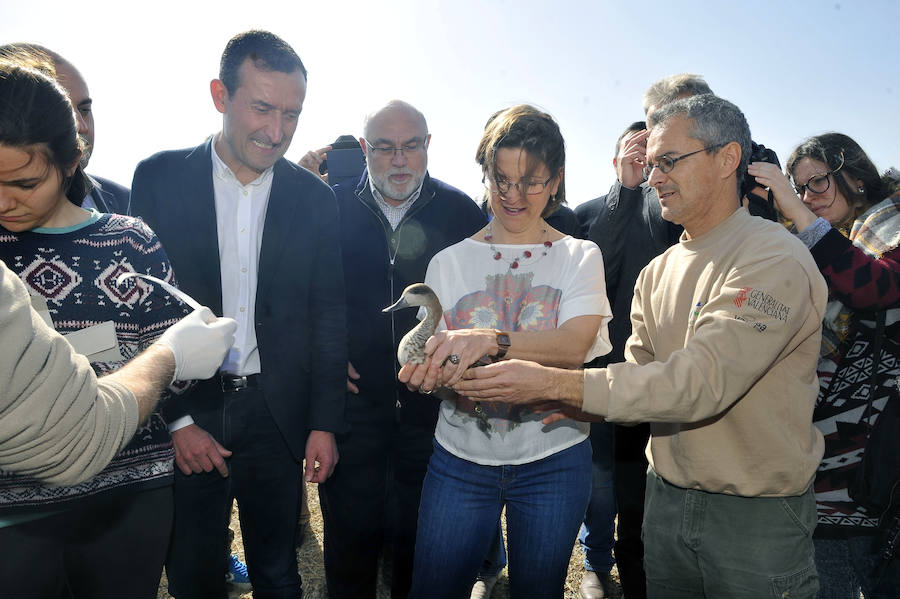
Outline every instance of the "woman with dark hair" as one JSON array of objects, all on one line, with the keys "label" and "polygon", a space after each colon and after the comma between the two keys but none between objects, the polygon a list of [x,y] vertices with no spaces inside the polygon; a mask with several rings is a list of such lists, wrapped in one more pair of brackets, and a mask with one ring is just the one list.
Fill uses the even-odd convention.
[{"label": "woman with dark hair", "polygon": [[[139,220],[82,209],[78,205],[91,186],[79,163],[82,150],[71,105],[63,90],[45,73],[16,62],[0,61],[0,257],[22,280],[31,293],[35,308],[87,355],[98,375],[113,371],[141,352],[187,312],[172,298],[144,281],[117,286],[117,276],[131,271],[174,281],[166,255],[152,231]],[[50,487],[26,477],[0,471],[0,578],[8,596],[57,598],[63,596],[100,598],[156,596],[172,523],[173,448],[164,421],[156,412],[103,471],[85,482],[74,486]]]},{"label": "woman with dark hair", "polygon": [[[594,243],[562,235],[543,220],[564,198],[564,143],[557,124],[549,115],[525,104],[502,111],[490,119],[475,155],[486,181],[492,221],[475,235],[438,253],[429,264],[425,280],[438,296],[444,311],[439,331],[425,345],[429,357],[423,365],[404,365],[399,378],[425,394],[455,384],[478,359],[530,359],[549,365],[574,368],[610,350],[606,325],[612,313],[606,297],[601,253]],[[434,447],[422,491],[411,597],[468,597],[480,565],[494,536],[502,510],[506,509],[511,597],[548,598],[562,596],[570,554],[590,495],[591,457],[587,423],[566,420],[544,427],[541,414],[500,404],[483,404],[450,394],[441,406]]]},{"label": "woman with dark hair", "polygon": [[[787,172],[794,184],[772,164],[753,162],[748,169],[759,183],[771,189],[778,209],[810,250],[828,284],[830,297],[823,323],[823,337],[818,370],[820,389],[813,418],[825,439],[825,453],[814,482],[819,520],[814,534],[815,556],[820,582],[819,597],[828,599],[859,598],[860,589],[867,599],[895,597],[900,585],[900,563],[896,560],[883,563],[880,524],[891,517],[859,502],[855,489],[870,434],[890,402],[900,402],[897,383],[900,370],[900,196],[889,179],[880,177],[873,163],[854,140],[837,132],[811,137],[794,150],[787,163]],[[874,464],[874,468],[890,468],[889,464]],[[889,474],[900,481],[900,471]]]}]

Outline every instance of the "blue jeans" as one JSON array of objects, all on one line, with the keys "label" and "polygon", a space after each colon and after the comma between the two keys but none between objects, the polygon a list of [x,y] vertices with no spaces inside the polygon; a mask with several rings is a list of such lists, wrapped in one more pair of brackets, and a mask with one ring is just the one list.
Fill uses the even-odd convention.
[{"label": "blue jeans", "polygon": [[537,461],[519,465],[484,466],[453,456],[436,442],[425,479],[420,506],[411,599],[468,599],[477,573],[496,533],[501,512],[505,505],[508,537],[510,598],[561,599],[573,543],[584,516],[590,492],[590,443],[586,441]]},{"label": "blue jeans", "polygon": [[508,563],[501,524],[498,520],[496,533],[491,543],[487,554],[478,573],[478,578],[490,578],[499,576],[503,569]]},{"label": "blue jeans", "polygon": [[643,536],[648,597],[655,599],[750,599],[771,598],[813,599],[819,589],[813,555],[812,532],[816,524],[816,507],[812,487],[798,497],[746,497],[686,489],[668,483],[651,468],[647,475]]},{"label": "blue jeans", "polygon": [[606,575],[615,563],[612,553],[615,542],[616,501],[613,482],[614,474],[613,460],[614,450],[614,425],[607,422],[591,423],[590,439],[592,448],[592,484],[591,495],[579,536],[585,555],[585,569]]},{"label": "blue jeans", "polygon": [[874,536],[855,536],[844,539],[814,539],[815,559],[820,581],[820,589],[817,599],[859,599],[861,590],[866,599],[894,599],[900,592],[900,560],[894,559],[887,567],[876,589],[873,572],[880,562],[879,554],[873,547]]}]

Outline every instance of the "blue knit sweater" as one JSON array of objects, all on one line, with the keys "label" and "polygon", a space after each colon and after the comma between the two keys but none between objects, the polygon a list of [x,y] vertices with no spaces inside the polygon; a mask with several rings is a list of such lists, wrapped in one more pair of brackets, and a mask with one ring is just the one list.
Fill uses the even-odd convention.
[{"label": "blue knit sweater", "polygon": [[[93,212],[87,221],[67,229],[38,229],[21,233],[12,233],[0,227],[0,257],[23,281],[31,294],[45,299],[55,328],[65,334],[108,321],[113,321],[122,361],[91,363],[98,375],[114,371],[147,347],[188,311],[179,302],[147,282],[130,280],[120,288],[114,283],[118,275],[128,271],[150,274],[169,282],[173,282],[173,274],[164,250],[153,232],[140,220],[124,216]],[[173,447],[164,422],[156,412],[136,433],[131,441],[100,474],[79,485],[64,487],[49,487],[30,479],[0,471],[0,514],[43,512],[71,507],[76,502],[110,491],[137,491],[171,484],[173,477]]]}]

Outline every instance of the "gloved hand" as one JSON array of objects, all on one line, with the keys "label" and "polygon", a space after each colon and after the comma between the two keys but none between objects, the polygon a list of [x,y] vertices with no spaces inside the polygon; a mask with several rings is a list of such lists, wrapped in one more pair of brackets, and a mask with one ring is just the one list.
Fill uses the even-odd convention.
[{"label": "gloved hand", "polygon": [[234,343],[234,336],[237,326],[236,321],[230,318],[217,318],[208,307],[204,307],[194,311],[169,328],[156,342],[171,349],[175,358],[175,370],[173,380],[192,380],[207,379],[213,376],[222,363],[228,351]]}]

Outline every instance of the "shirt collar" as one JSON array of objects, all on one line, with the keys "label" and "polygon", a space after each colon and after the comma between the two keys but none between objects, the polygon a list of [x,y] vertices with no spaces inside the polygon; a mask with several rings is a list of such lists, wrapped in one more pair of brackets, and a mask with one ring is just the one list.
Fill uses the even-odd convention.
[{"label": "shirt collar", "polygon": [[230,168],[218,155],[215,148],[215,140],[212,141],[211,148],[213,171],[214,175],[224,181],[232,183],[240,187],[257,187],[265,184],[272,180],[273,173],[273,167],[269,167],[256,178],[245,186],[238,180],[236,176]]},{"label": "shirt collar", "polygon": [[406,200],[397,206],[390,204],[385,200],[383,194],[376,188],[370,174],[368,183],[373,196],[378,203],[389,207],[392,209],[401,210],[408,208],[420,196],[424,179],[415,192]]}]

